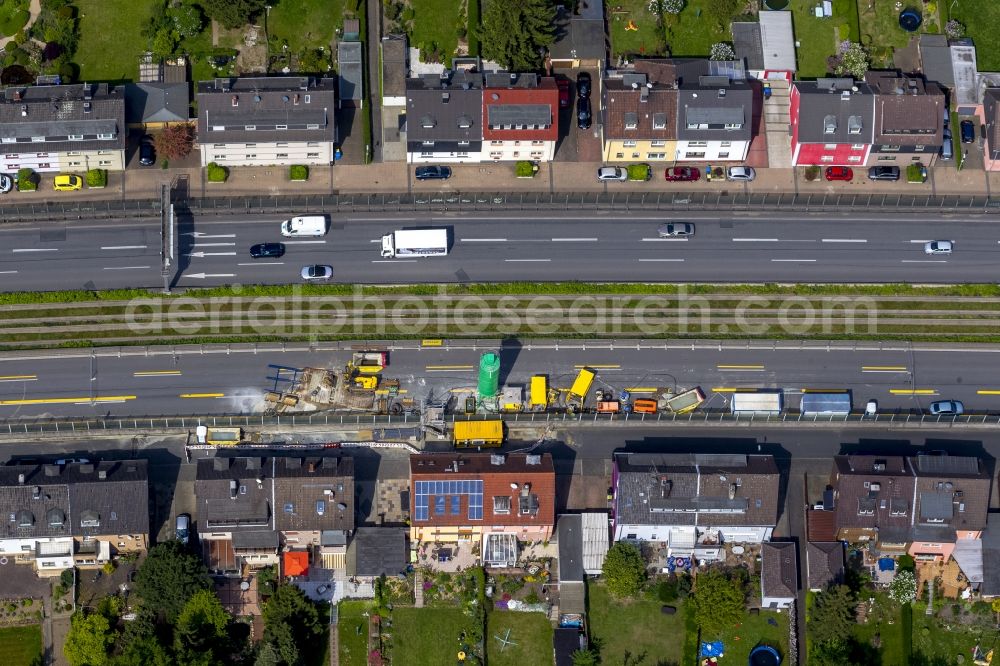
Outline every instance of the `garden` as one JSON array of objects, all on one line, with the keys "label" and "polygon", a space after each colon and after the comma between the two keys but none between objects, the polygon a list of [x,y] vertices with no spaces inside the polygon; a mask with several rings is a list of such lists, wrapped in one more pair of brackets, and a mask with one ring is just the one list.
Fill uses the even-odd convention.
[{"label": "garden", "polygon": [[345,600],[338,605],[338,659],[340,666],[366,666],[368,662],[368,625],[371,605],[369,601]]},{"label": "garden", "polygon": [[32,666],[42,663],[42,634],[40,625],[34,624],[29,626],[6,627],[0,628],[0,662],[7,666]]},{"label": "garden", "polygon": [[736,0],[620,0],[608,11],[612,50],[614,56],[679,56],[705,57],[710,54],[715,43],[732,41],[730,23],[739,19],[745,10],[745,4]]},{"label": "garden", "polygon": [[4,0],[0,5],[0,36],[7,37],[13,36],[26,25],[30,17],[28,0]]},{"label": "garden", "polygon": [[609,591],[605,583],[588,583],[588,622],[591,641],[605,663],[618,663],[627,658],[638,659],[640,655],[646,655],[646,659],[653,663],[658,659],[670,663],[681,663],[686,641],[679,638],[688,634],[685,619],[688,613],[683,600],[672,601],[671,605],[678,608],[678,613],[669,616],[661,612],[662,601],[658,598],[650,598],[643,596],[627,599],[616,598]]},{"label": "garden", "polygon": [[997,36],[1000,32],[1000,3],[982,0],[940,0],[942,11],[947,11],[947,18],[955,20],[963,24],[967,33],[977,46],[977,62],[979,71],[1000,71],[1000,48],[995,47]]},{"label": "garden", "polygon": [[[390,636],[387,653],[392,656],[394,663],[416,666],[438,666],[445,663],[454,663],[458,652],[468,645],[468,640],[476,637],[475,620],[462,608],[429,608],[395,607],[391,613],[391,624],[383,626],[382,631]],[[482,637],[482,628],[478,629],[478,636]]]},{"label": "garden", "polygon": [[861,38],[859,23],[857,0],[833,0],[831,17],[817,18],[814,13],[817,0],[791,0],[789,8],[793,13],[794,28],[796,41],[799,45],[796,51],[798,70],[796,75],[800,78],[810,78],[826,76],[831,70],[827,59],[836,54],[839,44],[844,41],[859,42]]},{"label": "garden", "polygon": [[485,639],[487,662],[490,666],[522,666],[526,664],[538,663],[540,655],[551,654],[553,634],[552,624],[544,613],[535,612],[493,611],[487,614],[487,629]]}]

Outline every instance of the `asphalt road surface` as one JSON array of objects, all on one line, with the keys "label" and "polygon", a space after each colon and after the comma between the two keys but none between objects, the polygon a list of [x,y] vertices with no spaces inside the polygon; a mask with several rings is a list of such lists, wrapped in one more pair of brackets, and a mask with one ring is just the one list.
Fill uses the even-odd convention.
[{"label": "asphalt road surface", "polygon": [[[325,264],[333,267],[333,281],[345,283],[401,283],[532,280],[638,281],[645,282],[882,282],[949,283],[993,281],[1000,258],[1000,231],[987,217],[922,213],[895,215],[852,212],[842,215],[766,212],[751,214],[608,214],[550,213],[510,216],[464,213],[427,216],[333,216],[330,232],[323,238],[282,239],[277,216],[179,219],[177,225],[177,261],[170,279],[178,286],[298,283],[304,265]],[[0,232],[0,273],[5,291],[34,291],[162,286],[159,223],[146,221],[112,220],[100,223],[69,224],[60,222],[5,226]],[[398,228],[443,227],[449,229],[452,247],[449,256],[417,259],[382,259],[379,238]],[[671,220],[693,221],[697,228],[694,237],[660,239],[657,226]],[[250,259],[249,246],[267,241],[284,241],[287,254],[277,259]],[[956,247],[950,256],[926,256],[925,241],[952,240]]]},{"label": "asphalt road surface", "polygon": [[[739,348],[739,344],[643,343],[585,343],[541,342],[501,350],[501,384],[526,385],[534,374],[548,374],[551,387],[568,389],[580,367],[588,366],[598,371],[597,387],[634,390],[663,387],[674,391],[700,385],[708,397],[704,407],[725,411],[735,389],[784,388],[787,408],[796,409],[803,391],[850,390],[855,410],[863,409],[867,399],[877,399],[882,413],[922,411],[935,399],[964,400],[967,412],[1000,412],[1000,382],[996,370],[1000,347],[910,347],[904,344],[888,349],[833,349],[789,343],[759,343],[759,349]],[[0,419],[75,416],[250,414],[261,412],[263,392],[275,389],[273,366],[339,368],[349,360],[349,352],[311,351],[251,351],[170,353],[163,347],[158,355],[145,355],[141,349],[120,356],[116,350],[67,350],[11,355],[0,358]],[[390,365],[382,375],[400,380],[402,391],[419,403],[446,398],[453,389],[474,387],[481,349],[420,346],[412,341],[390,351]]]}]

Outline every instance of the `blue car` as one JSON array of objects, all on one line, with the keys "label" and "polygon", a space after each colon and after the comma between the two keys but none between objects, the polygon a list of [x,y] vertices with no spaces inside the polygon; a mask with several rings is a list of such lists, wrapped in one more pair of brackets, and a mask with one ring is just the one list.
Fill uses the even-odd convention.
[{"label": "blue car", "polygon": [[960,122],[961,143],[973,143],[975,139],[975,127],[973,121],[969,120],[964,120]]},{"label": "blue car", "polygon": [[421,166],[416,168],[414,177],[418,180],[432,180],[436,179],[445,180],[450,178],[452,174],[452,168],[445,166],[433,166]]}]

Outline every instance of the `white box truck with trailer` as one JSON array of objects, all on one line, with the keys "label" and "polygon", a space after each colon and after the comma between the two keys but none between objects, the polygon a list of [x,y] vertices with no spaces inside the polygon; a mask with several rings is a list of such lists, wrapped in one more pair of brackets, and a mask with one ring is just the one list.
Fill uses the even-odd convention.
[{"label": "white box truck with trailer", "polygon": [[852,400],[850,392],[846,391],[835,393],[804,393],[801,398],[800,411],[802,415],[850,415],[852,407]]},{"label": "white box truck with trailer", "polygon": [[781,390],[759,390],[733,393],[731,399],[731,413],[738,414],[780,415],[783,408],[783,394]]},{"label": "white box truck with trailer", "polygon": [[387,258],[415,258],[433,256],[446,256],[448,252],[448,229],[412,229],[410,230],[397,230],[382,237],[382,243],[381,256]]}]

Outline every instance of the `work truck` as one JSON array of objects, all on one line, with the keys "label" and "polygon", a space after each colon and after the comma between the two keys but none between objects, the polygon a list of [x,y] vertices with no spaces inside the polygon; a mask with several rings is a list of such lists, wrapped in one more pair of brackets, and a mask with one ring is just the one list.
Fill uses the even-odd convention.
[{"label": "work truck", "polygon": [[699,386],[695,388],[682,392],[666,400],[666,405],[669,410],[677,414],[682,414],[694,410],[704,402],[705,396]]},{"label": "work truck", "polygon": [[398,230],[383,236],[381,243],[381,256],[385,258],[414,258],[434,256],[446,256],[448,252],[448,229],[412,229],[410,230]]}]

